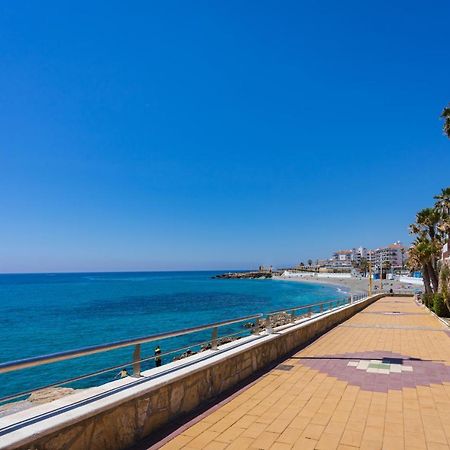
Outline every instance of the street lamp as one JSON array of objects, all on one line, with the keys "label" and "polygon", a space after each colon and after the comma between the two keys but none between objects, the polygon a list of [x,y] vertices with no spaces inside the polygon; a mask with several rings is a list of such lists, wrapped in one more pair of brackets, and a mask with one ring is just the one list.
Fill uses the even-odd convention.
[{"label": "street lamp", "polygon": [[382,287],[383,281],[382,283],[383,267],[383,253],[381,253],[380,258],[380,291],[382,291]]}]

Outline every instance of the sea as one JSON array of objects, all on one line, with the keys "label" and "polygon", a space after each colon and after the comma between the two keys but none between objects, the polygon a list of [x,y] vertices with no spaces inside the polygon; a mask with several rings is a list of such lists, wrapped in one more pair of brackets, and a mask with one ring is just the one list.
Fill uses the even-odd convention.
[{"label": "sea", "polygon": [[[347,294],[334,286],[267,279],[213,279],[220,272],[190,272],[86,273],[44,274],[0,274],[0,363],[84,347],[182,329],[275,310],[342,298]],[[43,386],[107,368],[121,366],[130,372],[133,347],[117,350],[0,375],[0,399],[13,394],[39,389]],[[142,357],[152,356],[156,345],[160,346],[163,353],[174,352],[163,356],[163,365],[188,349],[196,351],[200,348],[194,344],[207,341],[210,337],[209,331],[144,344],[142,348]],[[115,379],[120,369],[114,370],[65,385],[77,389],[90,387]],[[220,328],[219,336],[239,332],[245,333],[243,323]],[[143,362],[143,370],[154,366],[154,361]]]}]

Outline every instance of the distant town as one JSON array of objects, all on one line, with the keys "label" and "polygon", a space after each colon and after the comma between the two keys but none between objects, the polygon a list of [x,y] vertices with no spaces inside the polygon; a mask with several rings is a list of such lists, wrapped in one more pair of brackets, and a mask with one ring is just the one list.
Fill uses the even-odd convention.
[{"label": "distant town", "polygon": [[399,241],[389,245],[373,249],[368,249],[362,246],[346,250],[341,250],[335,251],[329,259],[323,260],[316,260],[314,263],[310,258],[305,265],[303,261],[294,269],[303,269],[306,267],[312,267],[316,270],[321,269],[339,272],[350,272],[354,270],[366,273],[371,265],[373,270],[380,270],[381,267],[384,270],[401,271],[405,270],[408,254],[407,248]]},{"label": "distant town", "polygon": [[271,266],[259,266],[258,271],[253,271],[229,273],[217,275],[215,278],[262,278],[285,275],[291,276],[296,273],[312,272],[327,275],[340,274],[345,277],[366,277],[371,273],[374,278],[379,277],[390,278],[396,275],[411,275],[417,277],[421,276],[421,272],[414,272],[407,268],[408,250],[399,240],[386,246],[374,249],[370,249],[361,246],[356,248],[335,251],[329,259],[317,260],[308,259],[306,262],[301,262],[297,265],[293,267],[275,268]]}]

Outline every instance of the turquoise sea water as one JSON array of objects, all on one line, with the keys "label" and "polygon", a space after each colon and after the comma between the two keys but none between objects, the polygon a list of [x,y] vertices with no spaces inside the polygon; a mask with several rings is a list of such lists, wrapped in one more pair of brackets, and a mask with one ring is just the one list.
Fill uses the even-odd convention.
[{"label": "turquoise sea water", "polygon": [[[190,327],[247,315],[333,299],[341,298],[344,294],[334,287],[272,280],[220,280],[210,278],[218,272],[151,272],[147,273],[100,273],[0,275],[0,362],[13,360],[157,333]],[[0,374],[0,397],[22,390],[30,389],[102,368],[126,363],[131,360],[132,347],[32,369],[25,369],[14,374]],[[164,352],[207,339],[211,334],[200,333],[159,342]],[[77,387],[87,387],[111,380],[117,372],[112,372],[87,380],[81,381],[68,386]],[[151,356],[156,343],[150,343],[143,346],[143,356]],[[239,324],[221,329],[221,334],[243,329]],[[173,358],[168,356],[162,360],[167,363]],[[144,368],[152,367],[153,363],[147,363]]]}]

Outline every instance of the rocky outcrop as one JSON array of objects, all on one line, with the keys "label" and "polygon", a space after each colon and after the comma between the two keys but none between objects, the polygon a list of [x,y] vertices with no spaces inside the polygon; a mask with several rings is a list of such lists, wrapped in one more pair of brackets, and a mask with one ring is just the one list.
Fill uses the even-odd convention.
[{"label": "rocky outcrop", "polygon": [[244,279],[271,278],[275,274],[274,273],[267,271],[268,272],[255,271],[253,272],[239,272],[220,274],[214,276],[211,278],[218,279]]}]

